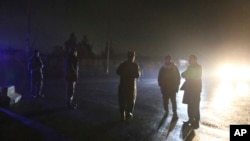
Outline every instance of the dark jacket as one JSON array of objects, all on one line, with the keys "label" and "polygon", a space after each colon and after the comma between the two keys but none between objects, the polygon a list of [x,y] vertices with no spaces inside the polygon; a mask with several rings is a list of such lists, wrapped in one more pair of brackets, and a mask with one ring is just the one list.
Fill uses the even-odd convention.
[{"label": "dark jacket", "polygon": [[66,57],[65,68],[66,66],[65,71],[66,71],[65,73],[65,77],[67,81],[77,81],[78,79],[79,63],[78,58],[74,56],[71,54]]},{"label": "dark jacket", "polygon": [[200,94],[202,90],[202,78],[201,80],[202,74],[202,68],[199,64],[195,64],[197,65],[188,66],[188,68],[181,74],[184,79],[185,77],[185,81],[182,86],[181,89],[184,90],[183,103],[185,103],[187,104],[195,100],[195,101],[199,101],[200,99]]},{"label": "dark jacket", "polygon": [[158,78],[158,83],[162,90],[170,92],[177,92],[179,88],[180,82],[180,74],[178,69],[176,65],[172,62],[170,64],[162,66],[159,71]]},{"label": "dark jacket", "polygon": [[29,60],[29,67],[28,65],[31,75],[31,77],[35,80],[39,80],[43,79],[43,70],[42,70],[44,65],[43,64],[42,60],[41,58],[36,56],[37,55],[33,55]]},{"label": "dark jacket", "polygon": [[126,61],[122,63],[121,63],[117,69],[117,73],[120,77],[119,91],[128,92],[134,92],[136,88],[136,78],[139,78],[140,76],[140,71],[139,66],[135,63],[130,61]]}]

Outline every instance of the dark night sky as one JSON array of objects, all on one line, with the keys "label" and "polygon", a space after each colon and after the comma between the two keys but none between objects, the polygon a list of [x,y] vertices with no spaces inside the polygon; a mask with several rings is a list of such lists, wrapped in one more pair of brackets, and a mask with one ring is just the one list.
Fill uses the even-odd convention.
[{"label": "dark night sky", "polygon": [[[233,1],[225,0],[188,0],[184,1],[178,0],[168,0],[160,1],[154,0],[150,1],[146,0],[143,1],[95,0],[88,1],[84,0],[30,0],[31,18],[31,40],[34,46],[46,52],[50,52],[52,46],[59,45],[64,45],[65,40],[67,40],[71,32],[75,32],[79,41],[86,35],[96,51],[98,52],[104,48],[106,39],[112,39],[115,51],[120,51],[135,50],[138,54],[145,55],[163,55],[180,50],[185,53],[199,53],[206,51],[216,50],[219,48],[231,48],[229,49],[249,48],[250,26],[250,2],[237,0]],[[0,0],[0,44],[1,48],[9,47],[18,48],[25,48],[25,39],[27,28],[26,0]]]}]

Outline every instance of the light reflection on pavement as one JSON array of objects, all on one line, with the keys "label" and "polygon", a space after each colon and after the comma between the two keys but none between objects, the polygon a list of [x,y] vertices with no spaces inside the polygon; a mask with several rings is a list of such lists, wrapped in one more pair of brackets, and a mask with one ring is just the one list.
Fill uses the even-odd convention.
[{"label": "light reflection on pavement", "polygon": [[[64,110],[64,95],[65,91],[64,82],[60,80],[51,80],[46,82],[46,86],[44,91],[46,95],[45,99],[35,101],[25,100],[18,106],[13,106],[10,110],[34,121],[38,121],[45,126],[65,135],[72,139],[80,140],[89,139],[97,141],[101,140],[138,141],[183,141],[183,133],[182,129],[184,121],[188,120],[187,113],[187,106],[182,103],[183,91],[179,91],[177,95],[177,110],[179,118],[177,121],[171,122],[172,114],[171,110],[168,117],[164,117],[164,113],[162,101],[162,96],[156,79],[141,79],[138,82],[138,92],[133,119],[125,122],[120,122],[119,117],[117,95],[118,79],[94,79],[92,80],[82,79],[78,85],[75,98],[79,103],[79,109],[72,111]],[[247,88],[248,84],[240,83],[234,87],[229,83],[220,83],[206,79],[203,82],[203,88],[201,96],[201,115],[200,128],[194,131],[187,140],[200,141],[208,140],[215,141],[229,141],[229,124],[250,124],[250,115],[249,111],[250,103],[250,96]],[[171,109],[171,103],[169,107]]]},{"label": "light reflection on pavement", "polygon": [[212,84],[211,83],[204,86],[205,92],[209,93],[203,93],[203,98],[201,102],[202,103],[201,110],[201,117],[202,115],[201,122],[201,128],[196,132],[201,134],[199,136],[210,136],[216,139],[225,141],[229,140],[229,128],[230,124],[249,124],[249,118],[250,114],[248,108],[246,107],[250,106],[249,101],[250,100],[249,96],[249,85],[247,82],[243,82],[233,83],[229,81],[224,81]]}]

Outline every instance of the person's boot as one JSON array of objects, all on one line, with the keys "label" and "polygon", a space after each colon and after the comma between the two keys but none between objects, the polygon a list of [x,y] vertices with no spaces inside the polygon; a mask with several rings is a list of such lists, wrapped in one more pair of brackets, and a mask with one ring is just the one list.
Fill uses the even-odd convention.
[{"label": "person's boot", "polygon": [[46,96],[43,94],[41,89],[39,90],[37,95],[39,96],[37,97],[43,98]]},{"label": "person's boot", "polygon": [[37,95],[41,98],[44,98],[46,96],[42,94]]},{"label": "person's boot", "polygon": [[129,119],[133,118],[133,114],[131,112],[127,112],[126,114],[126,118]]},{"label": "person's boot", "polygon": [[69,103],[67,106],[68,109],[77,109],[78,105],[74,103]]},{"label": "person's boot", "polygon": [[191,125],[192,121],[189,119],[188,121],[184,121],[182,122],[186,125]]},{"label": "person's boot", "polygon": [[192,123],[191,124],[192,128],[194,129],[198,129],[199,127],[199,123],[200,122],[196,121]]},{"label": "person's boot", "polygon": [[125,112],[121,112],[121,118],[120,116],[121,121],[127,120],[126,119],[126,117]]}]

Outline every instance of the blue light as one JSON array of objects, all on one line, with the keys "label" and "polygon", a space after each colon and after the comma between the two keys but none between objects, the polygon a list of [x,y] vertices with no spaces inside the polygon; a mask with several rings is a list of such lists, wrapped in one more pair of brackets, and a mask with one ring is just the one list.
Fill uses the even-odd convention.
[{"label": "blue light", "polygon": [[0,85],[13,85],[15,84],[19,86],[20,85],[24,85],[24,81],[27,76],[27,69],[25,59],[25,55],[24,51],[20,50],[6,49],[8,50],[0,50],[0,79]]}]

